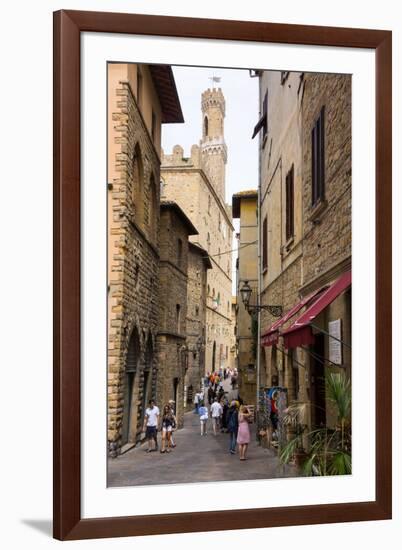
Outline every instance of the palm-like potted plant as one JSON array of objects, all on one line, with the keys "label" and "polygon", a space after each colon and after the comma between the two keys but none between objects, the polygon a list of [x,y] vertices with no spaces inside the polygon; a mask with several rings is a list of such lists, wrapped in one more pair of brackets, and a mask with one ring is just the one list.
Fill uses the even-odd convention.
[{"label": "palm-like potted plant", "polygon": [[[311,431],[306,434],[309,449],[302,458],[297,456],[300,448],[301,434],[296,431],[296,435],[284,446],[279,455],[280,461],[287,464],[295,457],[305,475],[345,475],[351,473],[351,428],[350,421],[351,399],[351,388],[350,381],[343,372],[339,373],[331,373],[326,376],[326,395],[328,400],[333,403],[337,414],[337,424],[332,428],[325,426]],[[289,406],[285,420],[290,425],[295,425],[305,414],[305,404],[295,403]]]}]

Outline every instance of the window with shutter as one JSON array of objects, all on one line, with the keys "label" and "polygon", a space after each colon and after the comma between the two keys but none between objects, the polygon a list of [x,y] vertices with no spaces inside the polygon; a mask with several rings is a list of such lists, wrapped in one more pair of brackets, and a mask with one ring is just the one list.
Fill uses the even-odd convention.
[{"label": "window with shutter", "polygon": [[325,199],[325,117],[324,119],[325,110],[323,106],[312,130],[312,205],[314,206],[316,203]]},{"label": "window with shutter", "polygon": [[286,177],[286,184],[285,182],[286,190],[286,240],[291,239],[294,235],[294,167],[293,164]]},{"label": "window with shutter", "polygon": [[268,128],[267,120],[268,112],[268,92],[266,91],[263,101],[262,108],[262,113],[261,117],[257,123],[255,127],[253,132],[252,139],[261,131],[262,128],[263,132],[263,139],[266,136]]}]

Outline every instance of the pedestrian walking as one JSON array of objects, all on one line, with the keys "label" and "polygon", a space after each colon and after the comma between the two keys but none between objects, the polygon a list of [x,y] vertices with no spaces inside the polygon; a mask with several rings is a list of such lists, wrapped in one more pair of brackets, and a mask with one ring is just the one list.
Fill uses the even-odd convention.
[{"label": "pedestrian walking", "polygon": [[173,424],[171,435],[171,447],[173,448],[177,447],[176,446],[174,435],[175,430],[176,432],[177,426],[176,416],[175,407],[175,401],[171,399],[168,403],[171,409],[174,421],[174,426]]},{"label": "pedestrian walking", "polygon": [[158,407],[156,406],[155,401],[151,399],[149,402],[149,406],[145,412],[143,430],[148,443],[148,447],[147,452],[155,451],[158,449],[157,434],[158,427],[159,421],[159,416],[160,412]]},{"label": "pedestrian walking", "polygon": [[211,405],[214,399],[215,395],[215,393],[211,385],[208,389],[208,404]]},{"label": "pedestrian walking", "polygon": [[195,393],[194,400],[194,406],[195,404],[194,414],[198,414],[199,404],[200,397],[200,393],[198,391]]},{"label": "pedestrian walking", "polygon": [[162,443],[160,453],[171,452],[171,437],[173,428],[175,424],[174,415],[172,414],[172,410],[169,404],[166,404],[163,410],[162,421]]},{"label": "pedestrian walking", "polygon": [[231,454],[235,454],[236,444],[237,440],[239,423],[238,420],[238,409],[236,401],[233,400],[228,410],[227,419],[227,428],[230,435],[230,442],[229,451]]},{"label": "pedestrian walking", "polygon": [[199,408],[200,425],[201,435],[201,436],[205,435],[206,437],[207,433],[208,409],[207,408],[203,403]]},{"label": "pedestrian walking", "polygon": [[251,414],[248,410],[246,406],[241,405],[239,412],[239,424],[238,429],[237,442],[239,446],[239,450],[240,460],[242,461],[246,460],[246,454],[248,446],[250,442],[250,436],[249,421],[251,418]]},{"label": "pedestrian walking", "polygon": [[211,413],[213,428],[214,435],[216,436],[218,431],[219,431],[220,425],[220,420],[223,410],[221,405],[219,402],[217,397],[215,397],[214,401],[211,406]]},{"label": "pedestrian walking", "polygon": [[220,400],[222,407],[223,411],[222,414],[221,431],[227,431],[227,421],[228,417],[229,403],[227,397],[224,395],[221,401]]}]

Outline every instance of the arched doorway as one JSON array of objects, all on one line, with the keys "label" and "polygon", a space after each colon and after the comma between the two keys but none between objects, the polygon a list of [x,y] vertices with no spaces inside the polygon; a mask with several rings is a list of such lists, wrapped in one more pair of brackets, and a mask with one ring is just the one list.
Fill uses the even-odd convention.
[{"label": "arched doorway", "polygon": [[216,342],[215,340],[213,344],[212,357],[212,372],[216,371],[215,370],[216,356]]},{"label": "arched doorway", "polygon": [[138,364],[140,356],[140,342],[138,332],[135,327],[131,333],[125,367],[123,416],[122,437],[122,446],[130,442],[134,442],[136,438],[137,424],[137,412],[134,404],[135,398],[134,391],[135,379],[138,368]]}]

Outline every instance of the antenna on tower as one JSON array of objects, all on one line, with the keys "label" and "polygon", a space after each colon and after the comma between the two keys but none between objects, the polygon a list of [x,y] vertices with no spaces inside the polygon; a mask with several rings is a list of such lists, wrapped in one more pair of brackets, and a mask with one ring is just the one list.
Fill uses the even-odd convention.
[{"label": "antenna on tower", "polygon": [[213,87],[215,83],[220,83],[221,79],[221,77],[215,75],[211,75],[213,76],[209,77],[209,80],[211,80],[212,84]]}]

